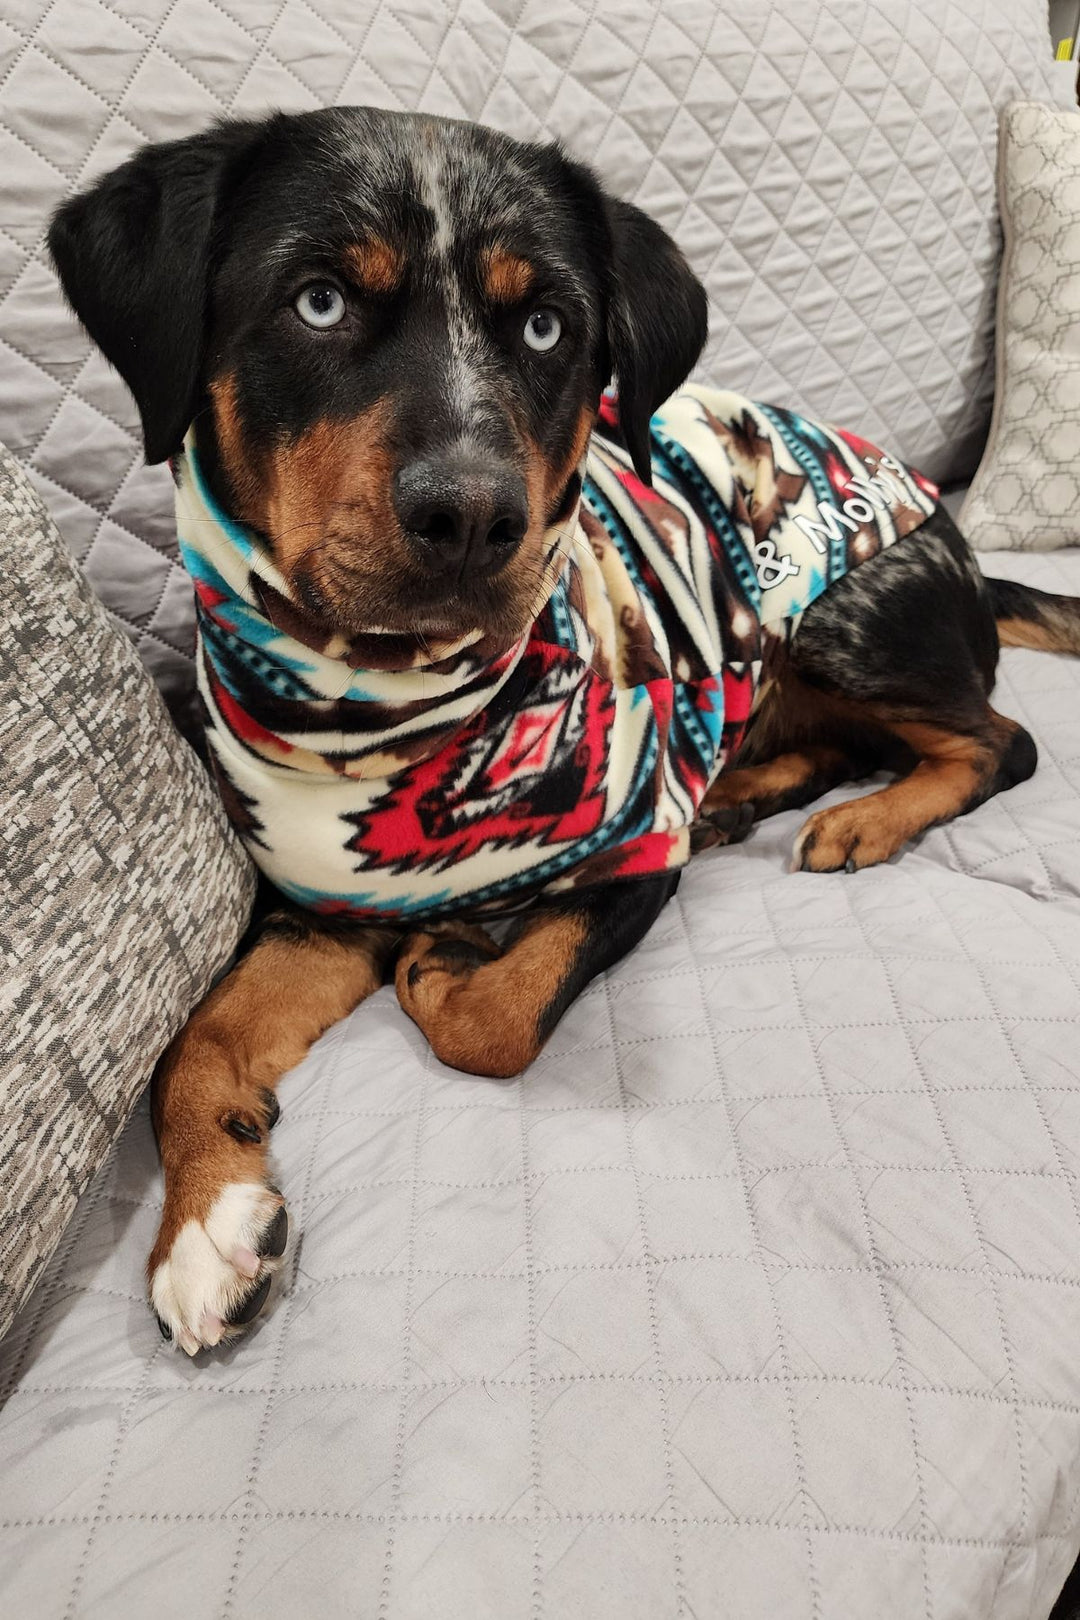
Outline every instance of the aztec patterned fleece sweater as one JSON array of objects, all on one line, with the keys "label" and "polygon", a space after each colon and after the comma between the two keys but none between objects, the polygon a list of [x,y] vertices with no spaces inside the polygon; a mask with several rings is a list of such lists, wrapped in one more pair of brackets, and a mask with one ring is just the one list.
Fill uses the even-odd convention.
[{"label": "aztec patterned fleece sweater", "polygon": [[690,829],[707,788],[733,756],[751,712],[768,636],[790,636],[805,608],[844,572],[918,528],[935,508],[937,491],[926,479],[857,437],[729,392],[687,385],[661,408],[652,423],[653,489],[638,480],[618,435],[616,402],[606,395],[588,456],[577,518],[546,536],[546,571],[532,626],[514,646],[492,648],[475,633],[435,647],[377,631],[351,642],[317,630],[290,599],[288,586],[255,536],[220,512],[202,481],[191,440],[174,465],[179,539],[198,596],[200,685],[211,757],[225,805],[253,858],[280,890],[312,909],[394,921],[518,907],[538,894],[676,869],[690,858]]}]

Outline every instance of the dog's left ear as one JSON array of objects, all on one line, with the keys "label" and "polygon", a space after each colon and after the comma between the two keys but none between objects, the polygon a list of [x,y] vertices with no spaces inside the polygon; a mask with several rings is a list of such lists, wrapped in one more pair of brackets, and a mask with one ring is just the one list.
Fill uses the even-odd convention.
[{"label": "dog's left ear", "polygon": [[612,247],[607,316],[607,340],[610,360],[618,386],[620,426],[639,478],[652,485],[648,427],[653,413],[684,381],[701,353],[708,331],[707,295],[672,238],[643,211],[632,205],[608,197],[605,202]]}]

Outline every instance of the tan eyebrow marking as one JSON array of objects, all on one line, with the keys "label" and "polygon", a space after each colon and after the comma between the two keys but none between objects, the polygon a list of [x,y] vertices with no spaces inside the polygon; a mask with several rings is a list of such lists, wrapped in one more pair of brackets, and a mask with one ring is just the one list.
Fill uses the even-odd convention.
[{"label": "tan eyebrow marking", "polygon": [[373,293],[388,293],[395,290],[403,278],[405,267],[405,254],[381,237],[375,236],[345,248],[343,258],[348,272],[362,290]]},{"label": "tan eyebrow marking", "polygon": [[513,303],[525,298],[536,277],[533,266],[525,259],[496,244],[482,250],[478,260],[482,284],[487,297],[494,303]]}]

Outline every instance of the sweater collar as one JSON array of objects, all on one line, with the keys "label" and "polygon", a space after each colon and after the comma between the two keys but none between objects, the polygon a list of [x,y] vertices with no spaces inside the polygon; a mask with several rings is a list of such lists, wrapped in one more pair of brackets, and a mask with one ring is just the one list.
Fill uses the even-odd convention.
[{"label": "sweater collar", "polygon": [[519,640],[508,646],[472,628],[455,639],[432,639],[398,633],[376,626],[360,636],[346,637],[321,624],[306,611],[257,533],[229,516],[214,499],[201,467],[191,429],[173,463],[178,537],[183,561],[194,582],[204,654],[212,677],[223,683],[238,701],[289,691],[291,701],[309,704],[311,725],[307,730],[308,746],[295,752],[291,764],[325,769],[326,755],[336,756],[333,739],[343,727],[319,725],[330,701],[339,720],[343,707],[369,737],[367,767],[345,766],[348,774],[368,774],[376,759],[393,758],[404,717],[411,737],[421,728],[430,738],[433,748],[485,706],[517,666],[537,617],[573,569],[580,496],[566,520],[547,529],[543,543],[544,564],[530,620]]}]

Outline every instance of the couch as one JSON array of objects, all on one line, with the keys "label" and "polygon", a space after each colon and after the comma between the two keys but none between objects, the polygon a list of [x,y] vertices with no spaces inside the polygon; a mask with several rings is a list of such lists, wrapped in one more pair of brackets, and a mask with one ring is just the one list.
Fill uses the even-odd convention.
[{"label": "couch", "polygon": [[[1042,752],[1036,776],[882,867],[847,878],[786,872],[797,814],[764,823],[746,844],[701,858],[641,948],[589,988],[520,1081],[477,1080],[439,1066],[386,989],[329,1032],[282,1085],[275,1160],[297,1227],[276,1304],[235,1348],[189,1361],[160,1339],[142,1292],[161,1190],[145,1095],[61,1236],[50,1264],[0,1346],[0,1612],[44,1617],[495,1617],[1014,1620],[1047,1616],[1080,1547],[1080,1073],[1080,666],[1044,654],[1006,653],[997,702],[1033,730]],[[991,401],[997,236],[993,173],[997,113],[1015,95],[1066,103],[1073,88],[1053,67],[1038,0],[985,0],[979,8],[858,0],[743,6],[694,0],[456,0],[456,4],[245,0],[20,0],[0,25],[0,136],[7,193],[0,223],[0,439],[21,458],[87,575],[178,712],[191,689],[191,594],[176,561],[166,473],[141,466],[131,402],[64,313],[40,243],[47,208],[144,139],[187,132],[219,113],[364,100],[483,118],[525,136],[556,133],[673,230],[709,285],[714,319],[704,373],[859,428],[957,487],[974,471]],[[987,570],[1080,595],[1080,550],[991,556]]]}]

